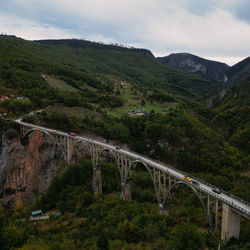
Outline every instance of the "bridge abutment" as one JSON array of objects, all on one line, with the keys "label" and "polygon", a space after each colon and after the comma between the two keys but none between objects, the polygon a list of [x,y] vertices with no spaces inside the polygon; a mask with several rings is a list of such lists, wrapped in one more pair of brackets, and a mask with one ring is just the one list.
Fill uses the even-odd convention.
[{"label": "bridge abutment", "polygon": [[102,195],[102,186],[101,171],[101,167],[99,166],[97,166],[93,168],[93,193],[98,195],[98,196]]},{"label": "bridge abutment", "polygon": [[223,205],[222,224],[221,235],[221,239],[227,241],[232,237],[234,237],[237,239],[239,239],[240,231],[240,215],[234,212],[228,205],[224,204]]}]

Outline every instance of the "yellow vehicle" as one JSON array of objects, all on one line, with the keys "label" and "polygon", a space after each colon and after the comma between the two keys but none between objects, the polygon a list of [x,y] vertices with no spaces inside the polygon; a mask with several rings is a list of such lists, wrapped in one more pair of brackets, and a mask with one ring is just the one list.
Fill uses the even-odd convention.
[{"label": "yellow vehicle", "polygon": [[193,180],[188,176],[184,176],[184,179],[188,181],[189,181]]}]

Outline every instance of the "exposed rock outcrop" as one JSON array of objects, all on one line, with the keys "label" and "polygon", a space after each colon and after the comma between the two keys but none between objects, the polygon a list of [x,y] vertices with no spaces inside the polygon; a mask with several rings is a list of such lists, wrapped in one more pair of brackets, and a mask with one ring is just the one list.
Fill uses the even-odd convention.
[{"label": "exposed rock outcrop", "polygon": [[32,202],[36,196],[46,190],[56,172],[57,165],[64,159],[64,153],[62,149],[52,141],[49,136],[39,131],[35,131],[29,135],[28,141],[24,144],[18,136],[11,138],[7,135],[11,131],[8,131],[0,134],[0,203],[4,206],[10,207],[14,205],[17,200],[22,200],[26,204]]},{"label": "exposed rock outcrop", "polygon": [[227,72],[227,71],[230,67],[224,63],[222,63],[210,60],[205,59],[188,53],[178,53],[174,54],[170,54],[169,56],[162,57],[158,57],[157,59],[162,62],[171,66],[176,67],[185,71],[192,73],[198,73],[203,77],[204,77],[209,80],[222,83],[226,83],[228,81]]}]

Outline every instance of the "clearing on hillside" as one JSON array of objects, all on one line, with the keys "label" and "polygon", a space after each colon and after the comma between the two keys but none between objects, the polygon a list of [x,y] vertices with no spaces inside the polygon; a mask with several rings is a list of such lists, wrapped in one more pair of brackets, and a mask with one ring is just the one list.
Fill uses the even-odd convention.
[{"label": "clearing on hillside", "polygon": [[78,92],[78,89],[75,88],[71,86],[67,83],[65,81],[54,78],[48,75],[42,75],[42,76],[49,85],[54,88],[64,91],[74,92]]}]

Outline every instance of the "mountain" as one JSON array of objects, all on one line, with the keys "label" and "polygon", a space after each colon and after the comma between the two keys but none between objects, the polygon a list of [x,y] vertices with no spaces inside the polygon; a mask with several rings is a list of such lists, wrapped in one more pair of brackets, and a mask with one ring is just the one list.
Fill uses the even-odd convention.
[{"label": "mountain", "polygon": [[244,80],[249,77],[250,77],[250,57],[247,57],[247,58],[243,60],[229,68],[227,72],[227,76],[229,77],[229,82],[230,84],[234,84],[238,82],[240,82]]},{"label": "mountain", "polygon": [[[149,50],[97,43],[77,39],[63,40],[29,41],[9,36],[0,36],[0,94],[8,99],[0,102],[0,116],[10,118],[22,117],[24,121],[62,131],[76,133],[82,136],[120,146],[174,166],[248,201],[250,200],[249,151],[249,83],[248,79],[229,87],[216,108],[209,109],[204,106],[202,101],[222,87],[224,83],[212,82],[198,75],[187,72],[159,62]],[[218,239],[208,232],[207,221],[196,195],[183,185],[171,203],[171,213],[167,216],[159,215],[157,201],[151,177],[151,170],[142,166],[133,167],[133,174],[130,180],[133,202],[120,201],[121,181],[117,167],[111,159],[112,155],[103,151],[97,159],[102,174],[103,196],[98,197],[92,193],[93,166],[91,160],[77,162],[77,158],[90,158],[84,145],[79,144],[79,156],[74,149],[73,160],[77,163],[66,167],[63,145],[56,145],[54,141],[48,134],[35,131],[24,138],[20,138],[20,128],[9,119],[0,119],[0,203],[8,207],[14,206],[13,210],[3,210],[0,204],[0,241],[1,249],[37,249],[38,244],[43,249],[216,249]],[[51,214],[50,220],[39,223],[31,223],[24,220],[30,216],[30,211],[39,210]],[[239,245],[248,249],[250,224],[244,219]],[[34,197],[38,197],[26,211],[20,200],[26,205],[32,201]],[[55,215],[54,211],[61,211],[62,216]],[[228,246],[221,245],[224,250]]]},{"label": "mountain", "polygon": [[216,108],[217,114],[213,119],[213,123],[221,128],[231,144],[237,147],[247,154],[250,155],[250,147],[249,143],[250,139],[250,77],[249,77],[235,85],[230,86],[227,90],[227,92]]},{"label": "mountain", "polygon": [[[199,76],[188,73],[161,63],[155,58],[149,50],[142,49],[128,48],[115,45],[106,45],[77,39],[61,40],[28,41],[15,37],[0,35],[0,50],[1,56],[0,61],[0,65],[3,70],[0,76],[0,80],[5,81],[9,81],[7,75],[12,71],[16,70],[19,72],[11,73],[13,81],[18,75],[23,78],[26,75],[36,74],[36,78],[41,73],[72,79],[70,81],[74,80],[78,84],[82,84],[87,82],[91,84],[93,79],[98,79],[101,83],[105,77],[118,79],[149,88],[163,88],[172,94],[180,96],[182,98],[192,98],[200,101],[220,89],[220,84],[211,82]],[[90,75],[92,80],[85,80],[90,78]]]},{"label": "mountain", "polygon": [[192,73],[197,73],[203,77],[207,79],[212,81],[224,83],[227,82],[227,78],[226,73],[229,68],[227,64],[210,60],[205,59],[188,53],[178,53],[174,54],[170,54],[169,56],[161,57],[156,58],[163,63],[183,70]]},{"label": "mountain", "polygon": [[[201,99],[205,96],[209,95],[220,88],[220,84],[207,81],[200,77],[185,73],[162,64],[155,58],[149,50],[143,49],[127,48],[115,45],[107,45],[81,40],[71,40],[65,39],[63,40],[49,40],[35,41],[37,44],[49,46],[51,50],[56,47],[57,51],[52,54],[52,60],[62,60],[61,55],[62,49],[65,56],[64,61],[68,64],[84,67],[88,70],[97,72],[101,74],[110,74],[118,76],[141,85],[152,87],[160,87],[169,90],[171,93],[188,97]],[[60,55],[57,54],[60,50]]]}]

